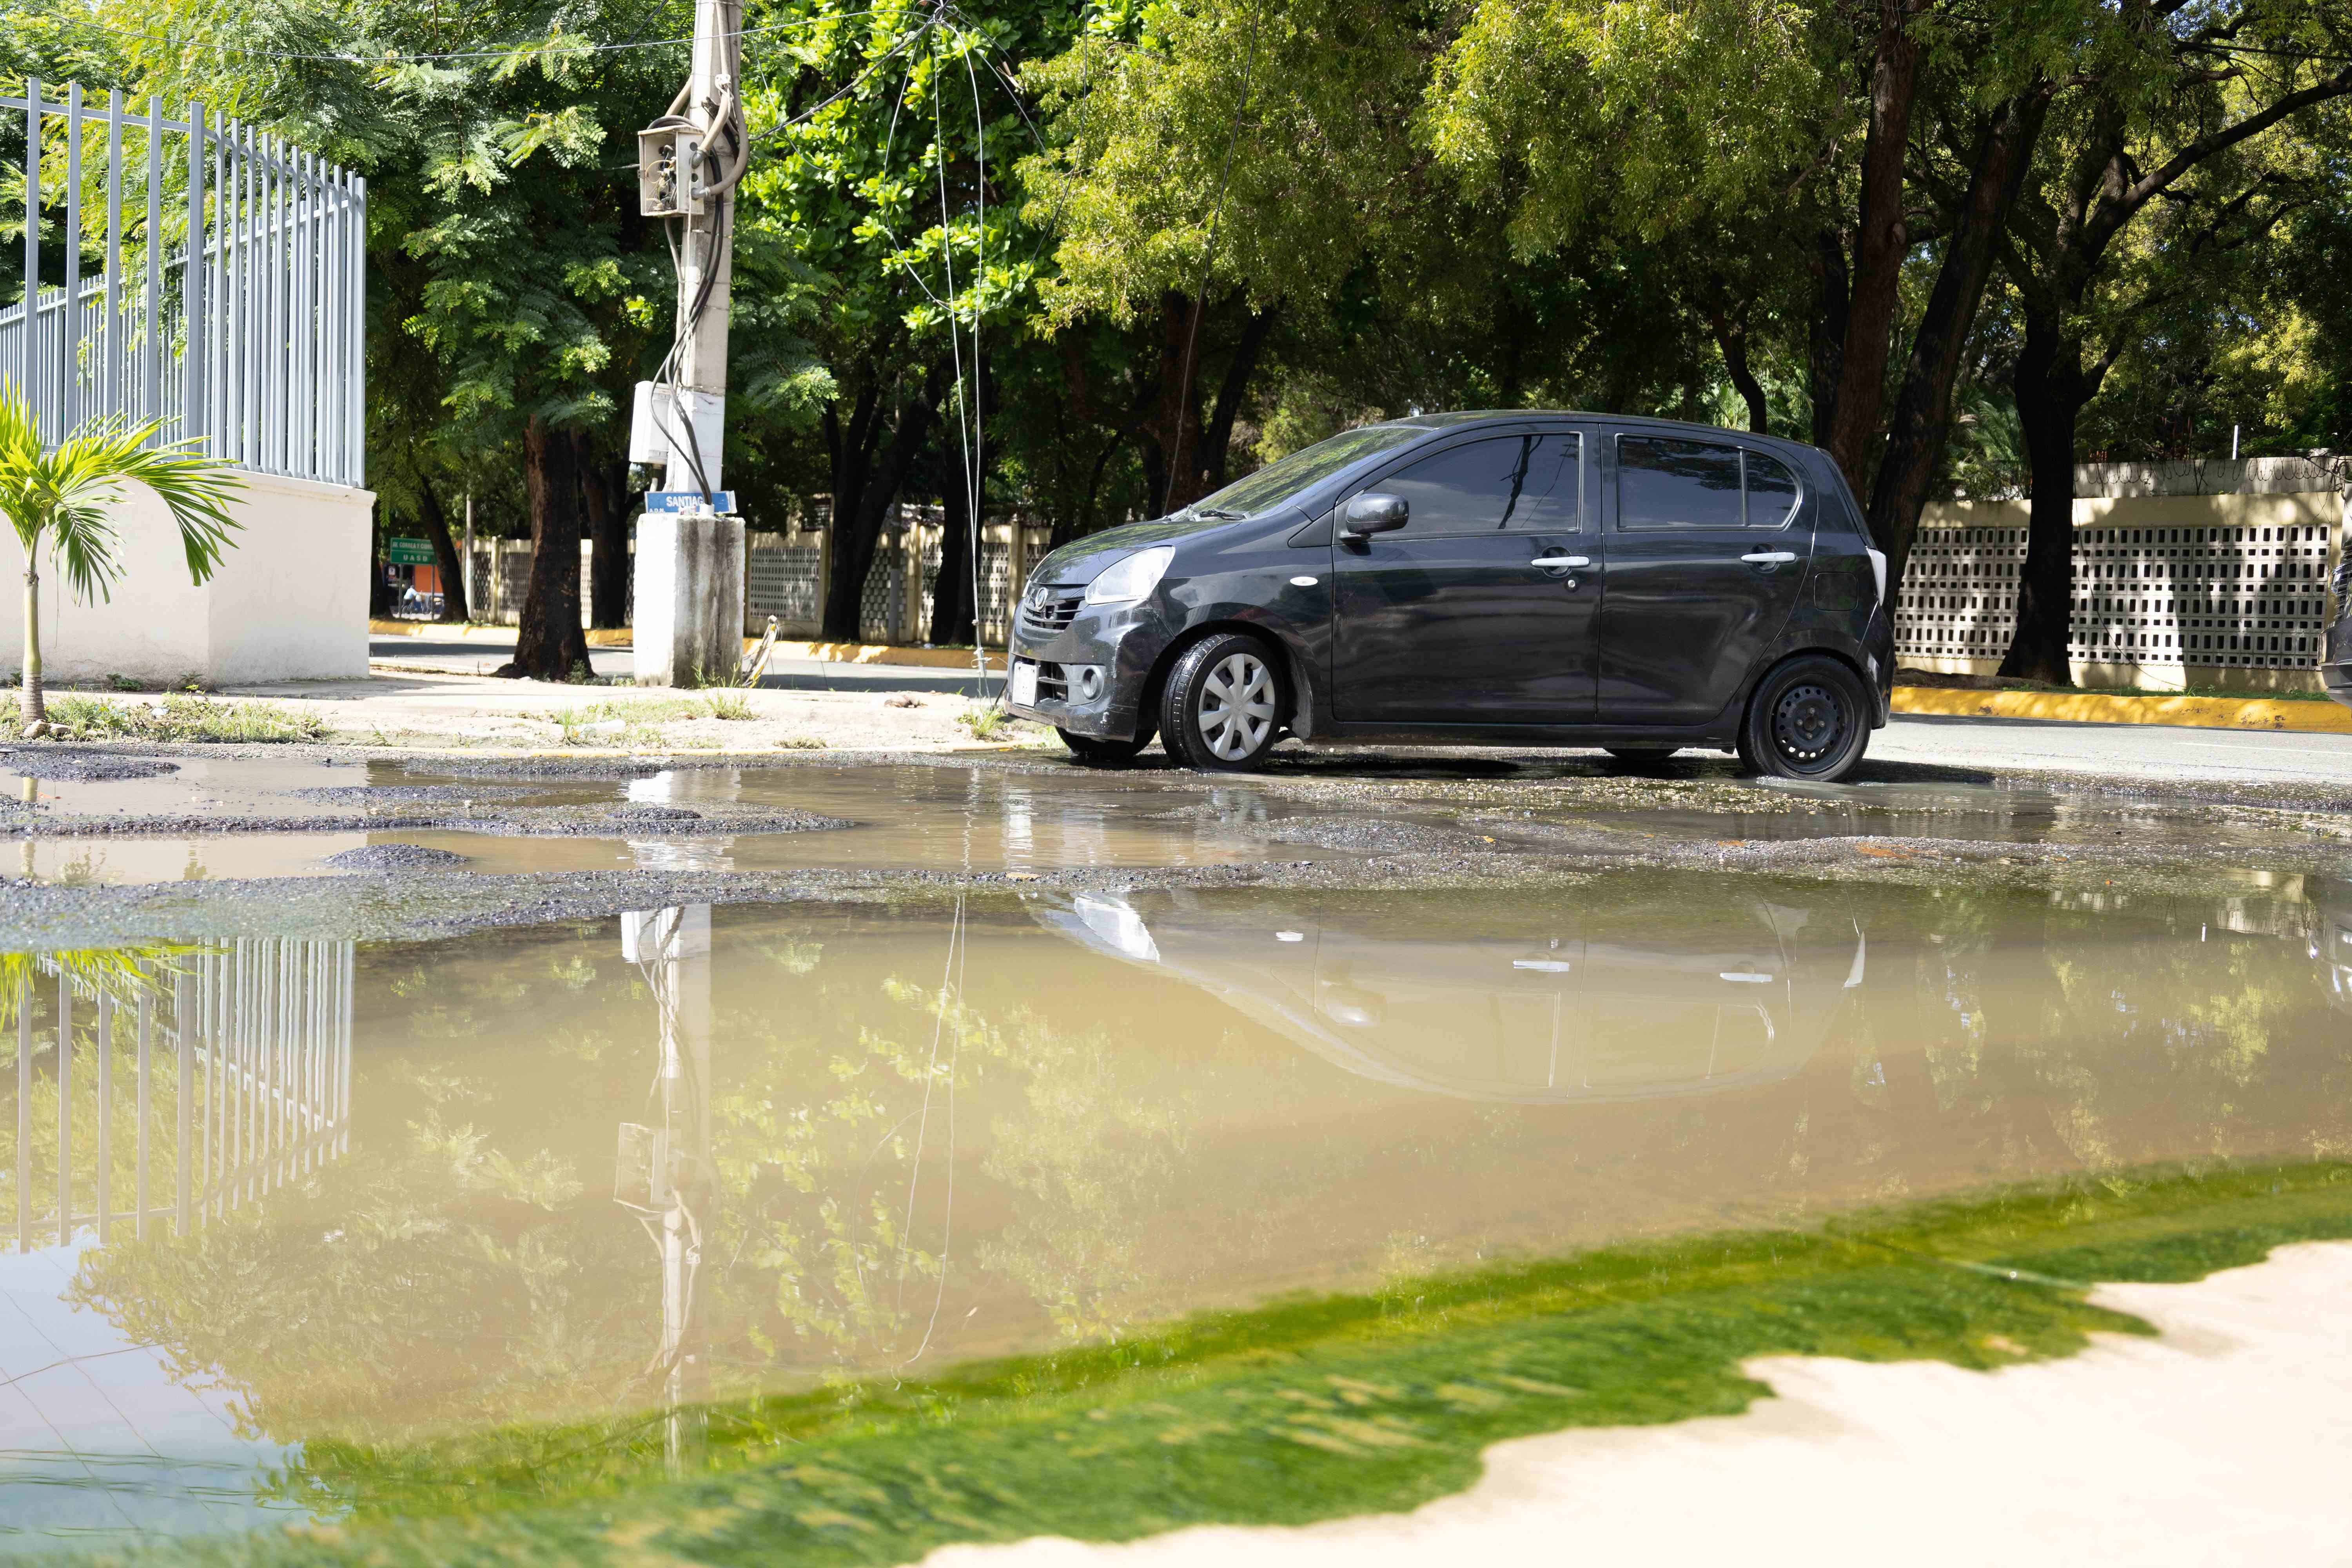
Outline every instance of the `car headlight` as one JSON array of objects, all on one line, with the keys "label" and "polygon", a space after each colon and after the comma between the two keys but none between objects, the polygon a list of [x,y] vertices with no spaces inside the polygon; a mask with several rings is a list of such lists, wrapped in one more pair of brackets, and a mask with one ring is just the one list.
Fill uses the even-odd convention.
[{"label": "car headlight", "polygon": [[1136,602],[1150,595],[1158,584],[1172,559],[1173,547],[1165,545],[1141,550],[1120,560],[1097,576],[1085,591],[1084,602],[1089,605]]}]

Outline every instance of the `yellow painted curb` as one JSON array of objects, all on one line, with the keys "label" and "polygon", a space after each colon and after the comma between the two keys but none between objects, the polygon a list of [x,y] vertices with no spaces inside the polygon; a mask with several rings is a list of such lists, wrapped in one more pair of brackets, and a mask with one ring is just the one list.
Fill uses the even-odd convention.
[{"label": "yellow painted curb", "polygon": [[[515,626],[470,623],[459,624],[371,618],[369,624],[370,635],[513,642],[517,634]],[[631,629],[624,628],[585,628],[584,637],[590,647],[611,647],[632,646]]]},{"label": "yellow painted curb", "polygon": [[[809,641],[778,640],[773,656],[783,658],[799,658],[864,665],[904,666],[940,668],[971,668],[974,655],[969,650]],[[1002,672],[1005,667],[1002,654],[988,654],[986,667],[992,672]],[[744,642],[747,650],[756,646],[759,639],[748,637]]]},{"label": "yellow painted curb", "polygon": [[1969,690],[1939,688],[1897,687],[1893,693],[1893,711],[1906,714],[2016,718],[2097,723],[2157,725],[2352,734],[2352,709],[2333,701],[2147,695],[2127,696],[2053,692]]}]

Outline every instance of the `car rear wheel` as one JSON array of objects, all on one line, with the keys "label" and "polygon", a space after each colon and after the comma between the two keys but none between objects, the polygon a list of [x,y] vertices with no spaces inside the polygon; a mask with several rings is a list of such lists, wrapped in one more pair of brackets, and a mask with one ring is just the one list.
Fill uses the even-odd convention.
[{"label": "car rear wheel", "polygon": [[1146,728],[1131,740],[1123,740],[1087,736],[1064,729],[1056,730],[1076,761],[1091,765],[1117,765],[1131,761],[1149,742],[1152,736],[1150,729]]},{"label": "car rear wheel", "polygon": [[1184,767],[1201,771],[1244,771],[1256,766],[1280,738],[1288,706],[1273,649],[1254,637],[1230,633],[1211,635],[1183,651],[1170,672],[1163,689],[1159,731],[1170,756]]},{"label": "car rear wheel", "polygon": [[1800,655],[1771,669],[1754,689],[1742,723],[1738,750],[1745,771],[1762,776],[1832,783],[1843,777],[1863,760],[1869,736],[1870,699],[1858,676],[1841,661],[1824,655]]}]

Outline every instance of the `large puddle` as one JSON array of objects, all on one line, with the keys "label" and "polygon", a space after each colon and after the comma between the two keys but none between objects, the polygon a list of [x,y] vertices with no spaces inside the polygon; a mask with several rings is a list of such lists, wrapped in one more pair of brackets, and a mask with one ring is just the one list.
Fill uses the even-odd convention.
[{"label": "large puddle", "polygon": [[1639,1236],[1777,1222],[1990,1184],[2179,1163],[2312,1157],[2347,1146],[2352,888],[2272,877],[2220,903],[1811,885],[1684,872],[1617,877],[1545,895],[1234,891],[948,898],[903,906],[696,907],[412,945],[262,939],[205,951],[78,953],[8,962],[0,1111],[0,1530],[26,1535],[223,1530],[339,1509],[353,1451],[512,1423],[629,1415],[727,1394],[1112,1338],[1180,1312]]}]

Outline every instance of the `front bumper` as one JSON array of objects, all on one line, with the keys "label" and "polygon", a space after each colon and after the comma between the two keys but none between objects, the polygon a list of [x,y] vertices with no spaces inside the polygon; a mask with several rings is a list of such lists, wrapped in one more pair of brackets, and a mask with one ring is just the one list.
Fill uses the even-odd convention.
[{"label": "front bumper", "polygon": [[[1170,639],[1149,607],[1128,605],[1080,610],[1068,626],[1045,635],[1016,626],[1008,659],[1006,706],[1013,714],[1079,735],[1109,740],[1130,740],[1152,729],[1152,716],[1144,711],[1152,665]],[[1035,668],[1034,696],[1015,700],[1024,686],[1022,665]],[[1099,673],[1099,688],[1089,697],[1083,673],[1090,668]]]}]

